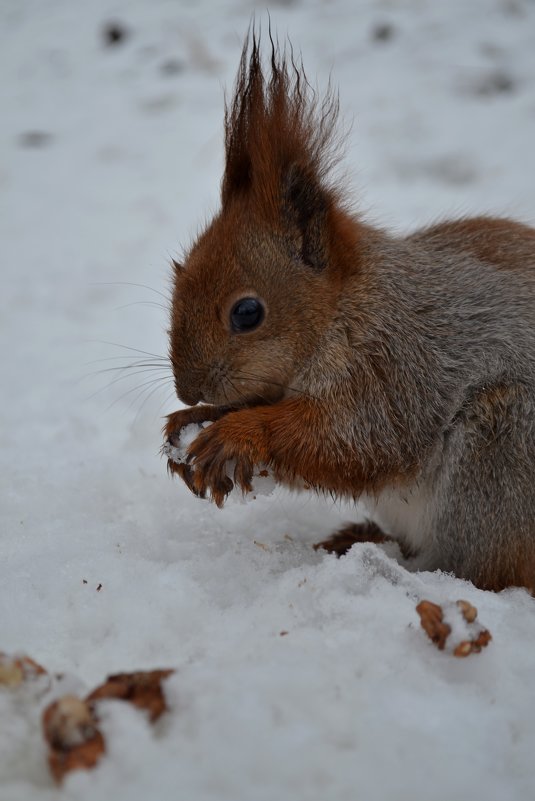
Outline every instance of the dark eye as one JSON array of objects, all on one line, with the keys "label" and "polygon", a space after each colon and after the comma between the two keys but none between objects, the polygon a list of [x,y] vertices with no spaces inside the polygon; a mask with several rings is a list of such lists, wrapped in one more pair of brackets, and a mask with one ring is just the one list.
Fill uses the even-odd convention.
[{"label": "dark eye", "polygon": [[256,298],[249,297],[243,298],[236,302],[232,308],[230,315],[231,327],[234,332],[245,332],[250,331],[258,327],[263,320],[265,312],[262,303]]}]

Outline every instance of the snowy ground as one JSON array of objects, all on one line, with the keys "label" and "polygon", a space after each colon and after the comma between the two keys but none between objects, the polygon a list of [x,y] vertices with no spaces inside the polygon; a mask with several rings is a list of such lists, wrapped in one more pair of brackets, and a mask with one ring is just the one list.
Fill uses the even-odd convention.
[{"label": "snowy ground", "polygon": [[[409,573],[381,548],[362,545],[340,560],[313,551],[310,545],[356,514],[351,509],[281,492],[246,505],[230,502],[223,512],[192,497],[183,486],[169,480],[159,455],[161,415],[176,408],[170,382],[144,383],[167,374],[153,371],[113,382],[124,374],[92,372],[131,363],[144,351],[164,355],[169,261],[216,206],[222,156],[222,87],[231,85],[253,1],[163,0],[4,0],[0,5],[0,319],[1,345],[0,651],[24,651],[52,670],[66,672],[88,689],[114,671],[176,666],[177,674],[167,683],[170,712],[154,730],[132,709],[110,703],[103,722],[110,753],[94,773],[73,775],[58,792],[49,777],[38,725],[38,703],[0,689],[0,798],[4,801],[74,800],[301,801],[454,801],[532,798],[535,785],[535,607],[523,590],[487,594],[449,576]],[[272,23],[301,49],[308,72],[324,85],[331,69],[347,122],[353,123],[347,163],[361,210],[371,220],[404,231],[442,215],[488,211],[511,214],[535,224],[533,145],[535,138],[535,3],[525,0],[387,0],[371,2],[271,2]],[[462,597],[474,602],[495,639],[483,654],[458,661],[433,649],[419,628],[414,606],[422,596],[437,601]],[[130,35],[116,47],[105,47],[101,26],[112,18],[124,22]]]}]

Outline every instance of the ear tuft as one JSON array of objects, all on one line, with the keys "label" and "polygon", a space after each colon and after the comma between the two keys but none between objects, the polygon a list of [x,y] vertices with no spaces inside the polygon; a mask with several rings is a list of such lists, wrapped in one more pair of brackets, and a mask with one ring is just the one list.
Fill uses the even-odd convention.
[{"label": "ear tuft", "polygon": [[299,256],[305,264],[316,270],[323,270],[327,263],[327,240],[326,231],[328,200],[312,171],[295,164],[289,168],[283,182],[282,194],[283,200],[283,213],[285,221],[295,238]]},{"label": "ear tuft", "polygon": [[330,87],[322,99],[312,88],[299,61],[295,60],[291,43],[289,57],[270,36],[271,58],[263,69],[260,47],[260,35],[253,30],[244,43],[233,97],[225,106],[225,167],[221,190],[223,211],[234,199],[246,199],[253,213],[276,224],[280,216],[281,188],[285,192],[284,181],[288,181],[286,192],[290,205],[298,211],[299,227],[310,221],[329,196],[333,201],[336,194],[326,179],[337,160],[339,139],[336,130],[338,99]]},{"label": "ear tuft", "polygon": [[173,267],[176,274],[181,274],[185,269],[183,264],[174,259],[170,259]]}]

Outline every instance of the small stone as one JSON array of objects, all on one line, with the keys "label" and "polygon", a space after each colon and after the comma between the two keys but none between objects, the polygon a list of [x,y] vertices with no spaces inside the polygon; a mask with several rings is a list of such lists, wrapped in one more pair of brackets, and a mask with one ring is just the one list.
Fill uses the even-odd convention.
[{"label": "small stone", "polygon": [[170,77],[182,73],[185,69],[185,63],[177,59],[170,58],[164,61],[160,65],[160,72],[164,75]]},{"label": "small stone", "polygon": [[102,35],[106,46],[113,47],[123,43],[129,37],[129,32],[125,25],[118,21],[111,21],[106,23],[105,23],[102,29]]},{"label": "small stone", "polygon": [[36,149],[44,147],[49,144],[52,138],[51,134],[45,131],[37,130],[32,130],[21,133],[18,138],[18,141],[21,146],[27,148]]},{"label": "small stone", "polygon": [[386,22],[376,24],[372,31],[372,40],[379,42],[383,42],[390,41],[394,37],[395,33],[395,28],[390,22]]}]

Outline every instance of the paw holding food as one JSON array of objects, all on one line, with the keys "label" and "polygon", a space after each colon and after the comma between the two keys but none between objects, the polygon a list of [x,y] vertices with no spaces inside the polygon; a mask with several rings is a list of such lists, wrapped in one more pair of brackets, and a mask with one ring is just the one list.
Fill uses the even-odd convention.
[{"label": "paw holding food", "polygon": [[191,423],[186,425],[176,433],[171,434],[162,447],[162,454],[166,456],[168,460],[167,465],[169,473],[179,475],[191,491],[195,494],[200,495],[194,484],[194,469],[188,462],[188,449],[197,437],[209,423],[201,424],[195,423]]},{"label": "paw holding food", "polygon": [[236,486],[241,490],[244,498],[255,499],[259,494],[266,495],[272,493],[275,483],[266,464],[260,459],[249,441],[241,435],[232,436],[237,422],[223,418],[231,409],[201,407],[183,410],[169,416],[165,431],[166,439],[161,452],[168,458],[168,471],[179,476],[194,494],[202,498],[209,497],[220,508]]}]

